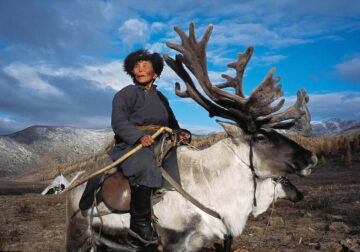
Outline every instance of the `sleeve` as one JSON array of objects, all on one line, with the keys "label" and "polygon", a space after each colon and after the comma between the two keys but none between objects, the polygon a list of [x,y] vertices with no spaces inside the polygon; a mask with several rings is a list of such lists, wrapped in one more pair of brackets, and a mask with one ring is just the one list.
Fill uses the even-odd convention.
[{"label": "sleeve", "polygon": [[144,135],[144,132],[137,129],[135,124],[129,121],[129,119],[131,112],[131,108],[133,108],[137,97],[136,89],[128,86],[119,91],[114,97],[112,104],[112,108],[111,125],[114,132],[116,136],[120,137],[122,141],[132,146],[136,144],[136,142]]},{"label": "sleeve", "polygon": [[167,99],[162,93],[158,91],[158,93],[159,97],[165,106],[168,112],[169,116],[169,123],[168,127],[170,127],[172,129],[179,130],[180,128],[180,127],[171,108]]}]

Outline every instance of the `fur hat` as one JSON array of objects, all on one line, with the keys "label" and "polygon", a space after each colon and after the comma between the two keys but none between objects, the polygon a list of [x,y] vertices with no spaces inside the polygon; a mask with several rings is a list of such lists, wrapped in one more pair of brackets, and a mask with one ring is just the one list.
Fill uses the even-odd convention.
[{"label": "fur hat", "polygon": [[154,72],[158,75],[159,78],[164,66],[163,60],[159,53],[150,53],[146,50],[142,49],[140,49],[131,53],[125,58],[124,63],[124,71],[131,76],[134,81],[135,77],[133,73],[133,69],[136,63],[143,60],[146,61],[150,61],[152,64]]}]

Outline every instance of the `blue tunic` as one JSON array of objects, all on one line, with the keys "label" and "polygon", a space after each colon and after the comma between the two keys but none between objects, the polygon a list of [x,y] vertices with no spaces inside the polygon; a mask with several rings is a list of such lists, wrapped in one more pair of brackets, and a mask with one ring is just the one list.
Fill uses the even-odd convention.
[{"label": "blue tunic", "polygon": [[[151,90],[146,90],[142,85],[128,85],[117,93],[114,96],[112,107],[112,117],[111,122],[114,133],[115,133],[116,143],[110,153],[111,159],[116,160],[135,147],[140,143],[139,140],[143,135],[155,133],[152,131],[142,131],[137,129],[136,126],[157,125],[167,126],[178,131],[179,126],[174,114],[169,105],[168,101],[162,93],[156,90],[155,84]],[[136,184],[154,188],[161,187],[162,183],[162,179],[160,170],[157,165],[152,145],[141,149],[121,163],[119,167],[123,174],[128,178],[131,185]]]}]

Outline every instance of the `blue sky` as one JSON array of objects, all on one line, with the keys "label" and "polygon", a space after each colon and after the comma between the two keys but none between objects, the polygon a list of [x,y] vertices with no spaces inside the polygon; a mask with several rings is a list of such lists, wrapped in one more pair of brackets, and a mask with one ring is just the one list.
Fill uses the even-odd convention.
[{"label": "blue sky", "polygon": [[[132,82],[122,69],[123,60],[129,52],[139,48],[174,55],[174,51],[165,46],[166,41],[180,42],[173,28],[176,24],[187,32],[190,21],[195,23],[198,39],[208,25],[213,23],[214,27],[208,46],[208,70],[213,83],[222,83],[221,73],[235,74],[225,64],[236,60],[238,52],[244,52],[249,45],[255,46],[254,54],[247,68],[244,79],[244,91],[247,96],[261,82],[272,67],[276,68],[275,76],[281,76],[286,105],[294,101],[298,89],[305,88],[310,96],[309,108],[314,121],[335,118],[360,120],[360,0],[332,0],[316,1],[302,0],[206,1],[129,1],[95,1],[78,0],[58,1],[26,0],[1,0],[0,8],[0,135],[12,133],[33,125],[56,125],[98,129],[110,127],[111,104],[114,93]],[[174,83],[180,80],[167,66],[157,83],[160,89],[168,98],[180,124],[196,133],[205,133],[221,129],[213,118],[209,118],[207,112],[189,99],[182,99],[174,95]]]}]

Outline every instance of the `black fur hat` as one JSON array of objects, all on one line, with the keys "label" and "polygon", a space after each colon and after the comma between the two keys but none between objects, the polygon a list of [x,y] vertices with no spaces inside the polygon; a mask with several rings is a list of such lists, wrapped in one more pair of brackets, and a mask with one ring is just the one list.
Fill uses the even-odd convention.
[{"label": "black fur hat", "polygon": [[136,63],[143,60],[147,61],[151,61],[153,68],[154,71],[158,76],[159,77],[163,69],[164,65],[163,60],[159,53],[150,53],[146,50],[142,49],[140,49],[131,53],[125,58],[124,63],[124,71],[131,76],[134,81],[135,77],[133,73],[133,69]]}]

